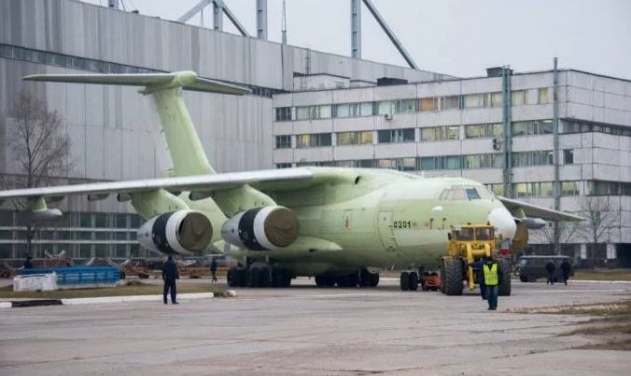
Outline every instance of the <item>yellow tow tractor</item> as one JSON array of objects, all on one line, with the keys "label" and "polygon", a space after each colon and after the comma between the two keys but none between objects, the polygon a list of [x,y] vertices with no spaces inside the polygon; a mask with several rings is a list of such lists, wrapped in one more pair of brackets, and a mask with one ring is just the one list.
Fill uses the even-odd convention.
[{"label": "yellow tow tractor", "polygon": [[499,295],[507,296],[511,294],[511,263],[510,258],[506,258],[496,250],[496,241],[494,227],[489,224],[481,225],[468,224],[457,228],[453,228],[449,234],[448,255],[442,257],[441,272],[441,292],[447,295],[462,295],[465,283],[471,291],[478,286],[477,271],[473,266],[476,261],[490,256],[495,258],[505,274],[499,286]]}]

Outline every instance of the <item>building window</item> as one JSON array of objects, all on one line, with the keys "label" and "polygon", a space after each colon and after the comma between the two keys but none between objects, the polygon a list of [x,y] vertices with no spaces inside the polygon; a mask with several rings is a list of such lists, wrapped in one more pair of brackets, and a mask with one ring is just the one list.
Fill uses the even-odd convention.
[{"label": "building window", "polygon": [[424,157],[420,158],[420,170],[456,170],[462,168],[462,160],[461,156],[457,155],[458,156],[446,156],[428,157]]},{"label": "building window", "polygon": [[376,109],[375,114],[378,115],[389,115],[393,114],[394,106],[394,105],[393,101],[381,101],[375,103]]},{"label": "building window", "polygon": [[518,152],[512,154],[512,162],[514,167],[526,167],[530,166],[551,165],[553,164],[553,151],[534,151],[532,152]]},{"label": "building window", "polygon": [[489,93],[487,99],[487,106],[490,107],[499,107],[503,106],[503,93],[501,92],[495,92],[493,93]]},{"label": "building window", "polygon": [[417,163],[417,158],[413,157],[407,157],[409,158],[404,158],[382,159],[377,161],[378,168],[387,169],[392,169],[402,171],[414,171],[418,170]]},{"label": "building window", "polygon": [[503,138],[503,123],[495,123],[493,124],[479,124],[465,125],[465,136],[467,139],[480,138]]},{"label": "building window", "polygon": [[448,110],[457,109],[461,108],[460,101],[461,96],[455,95],[457,96],[451,96],[441,97],[441,107],[440,105],[441,110]]},{"label": "building window", "polygon": [[375,166],[375,160],[371,159],[367,159],[369,160],[354,160],[338,161],[335,165],[339,167],[356,168],[374,168]]},{"label": "building window", "polygon": [[305,134],[297,136],[297,147],[300,148],[315,147],[332,146],[332,137],[330,133],[322,133],[320,134]]},{"label": "building window", "polygon": [[517,197],[553,197],[553,186],[552,182],[537,182],[535,183],[517,183],[513,185],[513,189]]},{"label": "building window", "polygon": [[526,92],[525,90],[521,90],[519,91],[513,91],[511,94],[511,102],[512,106],[518,106],[526,104]]},{"label": "building window", "polygon": [[580,194],[579,191],[579,186],[578,182],[574,181],[570,182],[562,182],[561,185],[561,190],[562,190],[561,194],[564,196],[577,196]]},{"label": "building window", "polygon": [[308,106],[296,107],[296,120],[303,120],[324,119],[331,118],[331,105],[321,105],[317,106]]},{"label": "building window", "polygon": [[574,150],[572,149],[565,149],[563,150],[564,160],[564,164],[573,164],[574,162]]},{"label": "building window", "polygon": [[363,102],[360,103],[339,104],[335,106],[335,117],[340,118],[371,116],[373,115],[373,106],[372,102]]},{"label": "building window", "polygon": [[552,134],[553,131],[552,126],[552,120],[536,120],[532,121],[527,121],[513,122],[511,126],[512,126],[512,135],[515,136],[531,135]]},{"label": "building window", "polygon": [[460,139],[459,138],[459,126],[443,126],[439,127],[421,128],[421,140],[424,141],[457,140]]},{"label": "building window", "polygon": [[486,101],[487,95],[485,94],[469,94],[464,96],[464,108],[474,108],[485,107],[486,105]]},{"label": "building window", "polygon": [[394,101],[394,112],[397,113],[412,113],[417,112],[417,100],[415,99],[405,99],[403,100],[398,100]]},{"label": "building window", "polygon": [[290,107],[279,107],[281,108],[276,108],[276,121],[291,121],[292,119],[292,108]]},{"label": "building window", "polygon": [[277,169],[290,168],[292,167],[292,164],[290,163],[277,163],[276,166]]},{"label": "building window", "polygon": [[421,98],[420,101],[420,111],[437,111],[439,108],[438,104],[439,102],[437,98],[433,97],[428,97],[430,98]]},{"label": "building window", "polygon": [[546,104],[550,103],[549,96],[549,89],[547,88],[539,88],[537,92],[538,96],[537,103],[540,104]]},{"label": "building window", "polygon": [[464,155],[464,169],[473,169],[496,168],[503,168],[503,160],[501,154],[479,154],[475,155]]},{"label": "building window", "polygon": [[291,136],[289,135],[282,135],[280,136],[276,136],[276,149],[280,149],[291,148]]},{"label": "building window", "polygon": [[358,131],[356,132],[340,132],[336,134],[337,144],[338,146],[345,145],[373,144],[373,131]]},{"label": "building window", "polygon": [[413,142],[415,141],[414,128],[405,128],[407,129],[386,130],[382,130],[378,131],[378,143],[394,143]]},{"label": "building window", "polygon": [[8,227],[13,226],[13,213],[12,211],[4,210],[0,210],[0,226],[6,226]]}]

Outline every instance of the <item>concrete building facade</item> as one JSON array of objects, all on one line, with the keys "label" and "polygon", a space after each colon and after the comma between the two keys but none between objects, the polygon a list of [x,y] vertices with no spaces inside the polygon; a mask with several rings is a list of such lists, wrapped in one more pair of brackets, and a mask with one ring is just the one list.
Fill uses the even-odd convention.
[{"label": "concrete building facade", "polygon": [[[558,180],[559,209],[577,213],[589,220],[577,228],[565,223],[558,232],[562,252],[590,264],[618,264],[631,267],[631,82],[574,70],[557,70],[557,85],[554,71],[514,74],[505,68],[506,77],[492,73],[487,77],[396,85],[286,93],[274,95],[275,120],[273,130],[275,137],[274,162],[278,168],[306,165],[318,165],[348,167],[390,168],[429,176],[461,176],[482,182],[497,194],[516,198],[551,208],[555,208],[555,187]],[[544,254],[555,252],[550,229],[531,231],[531,251]],[[555,149],[555,121],[558,121],[558,145]]]}]

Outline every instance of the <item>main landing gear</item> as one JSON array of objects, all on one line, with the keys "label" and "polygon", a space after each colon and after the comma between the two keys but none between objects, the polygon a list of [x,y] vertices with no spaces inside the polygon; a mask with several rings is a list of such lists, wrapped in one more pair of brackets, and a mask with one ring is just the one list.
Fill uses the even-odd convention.
[{"label": "main landing gear", "polygon": [[233,287],[289,287],[292,279],[294,277],[290,270],[276,267],[261,266],[251,265],[250,267],[246,268],[233,267],[228,270],[227,277],[228,286]]},{"label": "main landing gear", "polygon": [[403,291],[417,291],[419,284],[419,274],[415,271],[403,271],[400,275],[400,289]]},{"label": "main landing gear", "polygon": [[323,275],[319,275],[315,277],[316,286],[321,287],[332,287],[336,286],[341,287],[376,287],[379,283],[379,273],[374,273],[365,268],[362,268],[357,272],[346,275],[337,276]]}]

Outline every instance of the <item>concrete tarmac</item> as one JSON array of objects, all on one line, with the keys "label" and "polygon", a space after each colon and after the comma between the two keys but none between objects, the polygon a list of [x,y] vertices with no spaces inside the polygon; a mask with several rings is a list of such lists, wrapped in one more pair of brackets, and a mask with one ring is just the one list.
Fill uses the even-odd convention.
[{"label": "concrete tarmac", "polygon": [[0,309],[0,376],[21,375],[153,375],[422,375],[631,375],[631,353],[606,350],[580,350],[575,348],[593,342],[592,338],[584,336],[560,336],[587,320],[588,316],[514,313],[521,308],[618,301],[631,297],[631,283],[595,283],[571,281],[569,286],[513,282],[513,296],[500,298],[498,311],[487,311],[486,302],[473,292],[459,297],[449,297],[436,292],[399,292],[396,279],[387,279],[376,289],[322,289],[311,287],[312,282],[302,278],[295,287],[284,289],[237,289],[238,297],[184,300],[177,306],[162,304],[162,300],[88,305]]}]

